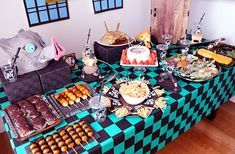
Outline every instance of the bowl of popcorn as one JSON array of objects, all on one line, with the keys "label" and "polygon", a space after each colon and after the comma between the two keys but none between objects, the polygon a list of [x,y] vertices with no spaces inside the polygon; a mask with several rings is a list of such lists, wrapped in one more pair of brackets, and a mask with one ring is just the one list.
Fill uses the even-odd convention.
[{"label": "bowl of popcorn", "polygon": [[146,83],[139,81],[128,81],[130,82],[122,83],[120,86],[120,87],[119,91],[121,95],[126,102],[131,105],[137,105],[141,103],[147,98],[148,98],[149,92],[150,91],[148,85]]}]

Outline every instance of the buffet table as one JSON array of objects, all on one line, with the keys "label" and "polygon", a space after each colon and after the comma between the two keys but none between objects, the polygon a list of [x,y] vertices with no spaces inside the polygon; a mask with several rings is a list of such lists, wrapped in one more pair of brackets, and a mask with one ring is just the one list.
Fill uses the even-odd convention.
[{"label": "buffet table", "polygon": [[[31,141],[51,134],[60,128],[79,120],[80,119],[86,120],[100,136],[97,140],[99,142],[93,142],[85,146],[85,150],[81,148],[79,153],[153,153],[163,148],[170,142],[176,139],[181,134],[188,130],[197,123],[201,121],[203,117],[207,116],[219,108],[222,103],[228,101],[231,97],[235,95],[235,67],[228,68],[223,68],[221,73],[214,78],[206,82],[200,83],[194,83],[178,79],[178,83],[182,91],[176,94],[170,92],[166,92],[166,96],[169,100],[167,102],[168,106],[163,112],[159,109],[155,110],[149,117],[145,119],[135,116],[131,116],[123,118],[117,118],[113,113],[109,112],[106,122],[98,123],[92,118],[90,109],[82,112],[64,120],[54,128],[30,138],[23,142],[19,142],[13,138],[13,134],[9,129],[2,111],[3,109],[11,104],[8,100],[6,95],[2,86],[0,84],[0,114],[3,120],[6,131],[9,136],[10,143],[15,153],[21,154],[26,153],[25,147],[29,145]],[[153,87],[157,86],[157,81],[156,79],[161,71],[161,69],[153,67],[149,67],[145,73],[145,79],[148,79]],[[130,75],[130,78],[135,78],[139,75],[133,72],[133,67],[121,67],[118,62],[111,66],[112,68],[123,76]],[[80,69],[74,70],[72,74],[73,82],[79,82],[77,77],[81,75]],[[99,67],[104,71],[110,70],[106,64],[100,64]],[[89,84],[93,87],[96,83],[94,82]],[[112,82],[106,85],[111,86]],[[176,52],[171,51],[171,55]]]}]

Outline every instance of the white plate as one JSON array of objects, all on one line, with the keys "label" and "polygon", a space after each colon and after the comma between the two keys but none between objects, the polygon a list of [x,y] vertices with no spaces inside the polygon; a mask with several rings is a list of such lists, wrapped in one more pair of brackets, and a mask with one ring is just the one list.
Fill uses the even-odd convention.
[{"label": "white plate", "polygon": [[[128,45],[128,42],[123,44],[111,45],[103,43],[101,40],[97,40],[96,42],[101,45],[109,47],[117,47],[124,46]],[[135,42],[135,39],[131,37],[129,37],[129,41],[130,45],[134,40]]]}]

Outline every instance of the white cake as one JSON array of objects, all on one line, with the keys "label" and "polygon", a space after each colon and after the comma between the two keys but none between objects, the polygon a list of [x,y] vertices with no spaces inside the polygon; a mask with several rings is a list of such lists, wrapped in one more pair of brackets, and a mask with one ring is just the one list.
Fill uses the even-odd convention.
[{"label": "white cake", "polygon": [[149,59],[150,55],[150,51],[147,47],[143,46],[142,46],[136,45],[138,46],[133,46],[129,48],[128,47],[127,54],[127,59],[130,60],[131,63],[135,58],[138,64],[141,61],[145,62],[145,61]]}]

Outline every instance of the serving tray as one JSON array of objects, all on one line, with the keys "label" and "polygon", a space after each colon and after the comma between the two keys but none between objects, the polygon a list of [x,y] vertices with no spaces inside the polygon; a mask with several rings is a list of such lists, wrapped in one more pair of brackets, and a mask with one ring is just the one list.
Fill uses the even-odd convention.
[{"label": "serving tray", "polygon": [[[82,100],[81,103],[76,103],[76,107],[75,105],[70,105],[69,107],[65,107],[60,104],[55,98],[54,95],[61,92],[54,92],[52,93],[51,93],[47,95],[48,99],[51,103],[52,105],[57,111],[61,116],[63,118],[67,118],[77,114],[78,113],[83,111],[89,108],[89,102],[90,98],[86,99],[87,100]],[[96,95],[96,91],[95,93],[94,90],[90,88],[88,84],[84,83],[83,85],[85,85],[88,90],[91,91],[93,97],[94,96]],[[71,84],[73,85],[66,86],[65,88],[69,88],[75,86],[75,84]]]},{"label": "serving tray", "polygon": [[[214,63],[218,71],[216,74],[214,74],[208,78],[207,78],[203,80],[196,80],[186,76],[183,76],[181,72],[176,70],[179,68],[175,66],[173,66],[173,70],[172,71],[175,76],[177,76],[182,79],[187,81],[194,82],[200,82],[198,83],[203,82],[205,82],[216,76],[221,72],[221,68],[219,64],[218,63]],[[172,58],[177,56],[173,56],[171,57],[169,57],[166,62],[167,62],[167,65],[170,65],[171,65],[169,61],[170,59],[172,60],[174,59]],[[206,58],[204,59],[212,61],[210,59]],[[196,57],[201,58],[200,56],[196,56]],[[180,55],[182,54],[177,54]],[[170,66],[168,66],[166,66],[168,67]]]},{"label": "serving tray", "polygon": [[[86,122],[91,129],[93,131],[95,140],[93,138],[89,137],[87,142],[89,143],[93,142],[97,142],[97,141],[101,136],[95,131],[94,130],[90,125]],[[74,152],[75,149],[78,153],[82,148],[82,147],[75,144],[74,149],[74,150],[72,149],[68,149],[68,153],[74,153]],[[27,153],[32,154],[32,152],[29,147],[31,146],[29,145],[25,147],[25,149]],[[41,139],[43,138],[40,138],[35,140],[32,142],[36,142],[36,143]],[[65,152],[61,152],[61,154],[68,154]],[[84,146],[88,145],[89,146],[88,144],[84,144],[83,142],[83,146]],[[60,129],[63,129],[67,126],[65,126]],[[68,125],[70,126],[73,124]]]},{"label": "serving tray", "polygon": [[[127,103],[123,98],[119,92],[120,85],[123,83],[118,83],[118,84],[111,85],[113,86],[107,91],[104,96],[109,97],[111,101],[111,108],[108,109],[112,111],[110,112],[115,112],[116,110],[121,108],[124,107],[128,109],[128,115],[135,116],[140,116],[144,118],[146,118],[138,114],[138,109],[140,109],[144,107],[146,107],[149,111],[147,115],[147,117],[148,117],[155,108],[154,105],[155,101],[158,97],[154,90],[148,85],[150,92],[149,90],[149,95],[147,99],[146,99],[141,103],[137,105],[132,105]],[[121,117],[123,116],[118,116],[117,114],[117,117]]]},{"label": "serving tray", "polygon": [[36,131],[29,135],[24,137],[20,137],[20,136],[13,121],[9,115],[8,113],[9,107],[6,107],[3,112],[4,115],[6,119],[8,125],[13,134],[15,139],[19,141],[23,141],[31,137],[41,133],[54,127],[60,123],[61,121],[61,117],[52,106],[49,101],[44,97],[46,96],[41,95],[41,98],[47,105],[52,112],[57,118],[57,119],[54,124],[49,125],[44,128],[40,130]]}]

